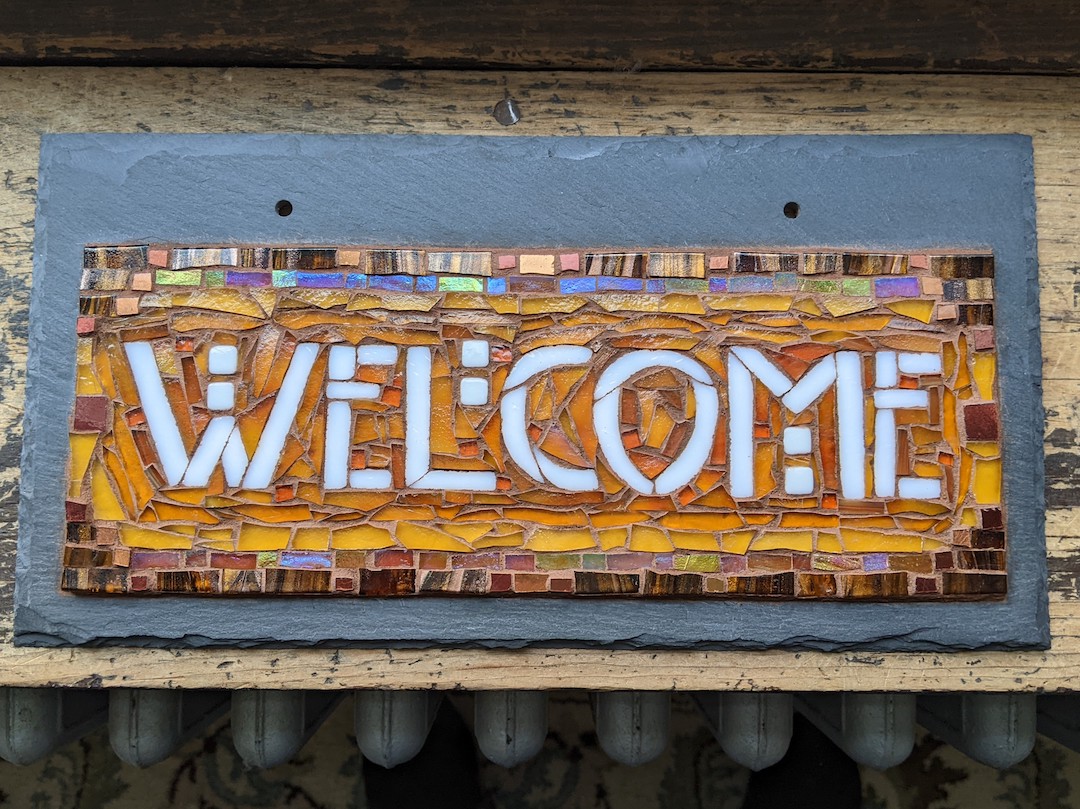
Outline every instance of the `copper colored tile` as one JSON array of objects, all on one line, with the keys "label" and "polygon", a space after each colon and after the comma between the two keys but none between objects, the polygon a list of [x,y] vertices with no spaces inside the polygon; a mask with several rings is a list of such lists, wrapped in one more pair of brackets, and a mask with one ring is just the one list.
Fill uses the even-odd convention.
[{"label": "copper colored tile", "polygon": [[640,587],[640,576],[636,574],[621,574],[586,571],[575,573],[575,591],[579,594],[602,595],[625,594],[636,594]]},{"label": "copper colored tile", "polygon": [[827,598],[835,596],[837,592],[836,579],[834,575],[830,574],[799,573],[796,580],[798,596],[805,597]]},{"label": "copper colored tile", "polygon": [[76,334],[80,336],[85,336],[93,334],[95,330],[95,318],[92,316],[78,316],[76,323]]},{"label": "copper colored tile", "polygon": [[[397,596],[410,594],[415,591],[416,571],[411,569],[386,569],[384,570],[360,570],[360,594],[370,596]],[[305,573],[313,573],[322,571],[301,571]],[[329,576],[328,570],[325,575]]]},{"label": "copper colored tile", "polygon": [[850,574],[840,575],[840,592],[844,597],[862,599],[893,599],[908,596],[908,574],[903,572],[894,573]]},{"label": "copper colored tile", "polygon": [[757,596],[794,597],[795,577],[795,572],[788,572],[771,575],[753,576],[738,576],[730,578],[728,583],[729,591],[740,595]]},{"label": "copper colored tile", "polygon": [[547,592],[548,575],[536,573],[514,573],[514,588],[515,592],[523,593],[534,592]]},{"label": "copper colored tile", "polygon": [[997,406],[991,403],[967,404],[963,412],[966,435],[968,440],[981,441],[997,441],[999,436],[999,427]]},{"label": "copper colored tile", "polygon": [[703,591],[703,576],[695,573],[675,574],[662,574],[651,571],[646,571],[644,585],[642,591],[644,595],[663,596],[694,596],[701,595]]},{"label": "copper colored tile", "polygon": [[103,396],[77,396],[75,404],[73,419],[73,429],[77,432],[102,432],[106,427],[110,416],[111,406],[109,399]]},{"label": "copper colored tile", "polygon": [[1003,574],[960,572],[947,572],[942,575],[942,591],[944,595],[962,596],[967,595],[973,596],[1002,595],[1007,595],[1007,577]]}]

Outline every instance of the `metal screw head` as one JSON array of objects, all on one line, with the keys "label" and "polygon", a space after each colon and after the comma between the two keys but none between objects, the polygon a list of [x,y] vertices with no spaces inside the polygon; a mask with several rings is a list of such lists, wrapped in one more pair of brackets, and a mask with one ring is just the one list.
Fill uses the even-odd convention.
[{"label": "metal screw head", "polygon": [[496,120],[501,124],[505,126],[510,126],[515,124],[520,120],[521,116],[520,108],[517,102],[512,98],[505,98],[497,103],[494,108],[493,115]]}]

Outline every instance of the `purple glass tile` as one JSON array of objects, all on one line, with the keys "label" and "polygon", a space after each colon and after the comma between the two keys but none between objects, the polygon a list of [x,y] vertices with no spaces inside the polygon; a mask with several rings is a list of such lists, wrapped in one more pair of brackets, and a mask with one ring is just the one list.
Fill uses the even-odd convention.
[{"label": "purple glass tile", "polygon": [[367,275],[360,273],[347,273],[345,288],[360,289],[367,287]]},{"label": "purple glass tile", "polygon": [[651,293],[661,293],[665,291],[664,286],[664,279],[647,279],[645,285],[645,291]]},{"label": "purple glass tile", "polygon": [[438,280],[437,276],[421,276],[416,278],[415,283],[415,287],[416,291],[431,292],[436,291],[438,284]]},{"label": "purple glass tile", "polygon": [[271,285],[271,274],[268,272],[252,272],[228,271],[226,274],[226,286],[257,286],[262,287]]},{"label": "purple glass tile", "polygon": [[874,553],[865,555],[863,560],[864,564],[864,570],[869,571],[887,570],[888,566],[888,558],[886,554],[882,553]]},{"label": "purple glass tile", "polygon": [[280,554],[279,565],[286,568],[319,569],[330,569],[332,565],[332,553],[324,552],[284,551]]},{"label": "purple glass tile", "polygon": [[875,279],[875,297],[919,297],[920,293],[919,279],[915,277],[885,277]]},{"label": "purple glass tile", "polygon": [[597,280],[597,288],[601,291],[640,291],[643,287],[643,279],[600,276]]},{"label": "purple glass tile", "polygon": [[654,558],[653,554],[638,552],[627,552],[625,553],[611,553],[608,557],[608,570],[639,570],[652,566]]},{"label": "purple glass tile", "polygon": [[559,279],[560,291],[564,293],[583,293],[596,291],[597,287],[596,278],[589,278],[580,277],[576,278],[569,278]]},{"label": "purple glass tile", "polygon": [[773,290],[773,278],[769,276],[757,275],[747,275],[729,279],[729,290],[734,293],[746,293],[767,292]]},{"label": "purple glass tile", "polygon": [[652,567],[659,570],[669,570],[673,569],[673,554],[657,554],[653,561]]},{"label": "purple glass tile", "polygon": [[723,278],[714,277],[709,279],[709,292],[726,292],[728,288],[728,278]]},{"label": "purple glass tile", "polygon": [[413,277],[404,275],[387,275],[383,276],[370,276],[368,279],[368,289],[376,289],[400,291],[411,291],[413,288]]},{"label": "purple glass tile", "polygon": [[798,287],[798,276],[794,273],[783,272],[777,273],[774,277],[774,291],[795,291]]},{"label": "purple glass tile", "polygon": [[329,273],[307,272],[300,271],[297,275],[299,287],[314,288],[340,288],[344,286],[344,276],[340,273]]}]

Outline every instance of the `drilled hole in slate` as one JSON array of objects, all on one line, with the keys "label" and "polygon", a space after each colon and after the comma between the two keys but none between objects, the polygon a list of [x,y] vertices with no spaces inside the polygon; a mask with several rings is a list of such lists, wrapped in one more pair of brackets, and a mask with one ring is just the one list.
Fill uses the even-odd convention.
[{"label": "drilled hole in slate", "polygon": [[275,206],[275,211],[279,216],[286,217],[290,215],[293,211],[293,206],[291,202],[287,200],[279,200]]},{"label": "drilled hole in slate", "polygon": [[785,204],[783,211],[785,216],[790,219],[794,219],[798,217],[800,210],[800,205],[793,201]]}]

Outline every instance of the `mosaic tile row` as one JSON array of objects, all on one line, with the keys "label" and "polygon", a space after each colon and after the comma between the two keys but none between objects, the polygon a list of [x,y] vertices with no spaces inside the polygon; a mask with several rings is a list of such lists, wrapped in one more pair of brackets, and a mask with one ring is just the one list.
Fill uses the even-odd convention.
[{"label": "mosaic tile row", "polygon": [[[145,248],[88,248],[80,310],[64,588],[75,592],[324,593],[335,594],[530,593],[893,599],[1001,597],[1006,589],[991,257],[845,254],[615,253],[605,262],[529,254],[328,248]],[[559,266],[578,277],[460,277],[486,263],[500,273]],[[258,267],[260,282],[232,284],[221,266]],[[377,273],[327,272],[343,265],[377,267]],[[433,266],[451,277],[407,274]],[[161,283],[192,272],[193,285]],[[579,275],[592,266],[612,272],[596,278]],[[300,280],[331,277],[343,287]],[[443,569],[423,566],[442,553]]]}]

